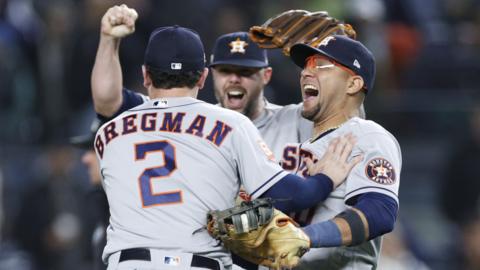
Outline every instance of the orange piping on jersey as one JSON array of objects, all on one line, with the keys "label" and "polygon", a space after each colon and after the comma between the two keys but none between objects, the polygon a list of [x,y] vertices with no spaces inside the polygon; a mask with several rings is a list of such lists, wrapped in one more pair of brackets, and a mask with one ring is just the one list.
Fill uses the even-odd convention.
[{"label": "orange piping on jersey", "polygon": [[299,152],[300,161],[299,163],[299,167],[298,171],[301,171],[301,175],[305,178],[308,177],[308,170],[306,166],[305,159],[305,157],[308,157],[312,159],[312,161],[315,161],[313,157],[314,155],[309,151],[301,148]]},{"label": "orange piping on jersey", "polygon": [[120,135],[115,131],[116,125],[116,123],[114,122],[110,122],[108,125],[103,128],[104,135],[106,142],[107,145],[110,144],[108,143]]},{"label": "orange piping on jersey", "polygon": [[291,145],[287,145],[284,149],[282,158],[281,163],[282,168],[286,170],[293,171],[297,166],[298,158],[298,147],[296,146]]},{"label": "orange piping on jersey", "polygon": [[102,142],[101,136],[102,135],[98,134],[95,140],[95,148],[97,152],[100,157],[100,159],[103,159],[104,147],[105,146],[103,140]]},{"label": "orange piping on jersey", "polygon": [[157,176],[149,178],[149,182],[150,192],[152,196],[159,196],[171,194],[179,194],[180,200],[172,202],[160,203],[151,204],[146,206],[144,203],[145,201],[143,197],[142,190],[142,177],[148,169],[149,170],[156,169],[164,167],[166,164],[166,158],[165,151],[161,149],[150,151],[146,151],[144,157],[138,158],[137,149],[137,145],[145,144],[145,142],[135,144],[135,161],[139,161],[145,159],[148,153],[157,152],[162,152],[163,156],[164,164],[160,166],[145,168],[138,178],[138,181],[140,198],[142,198],[142,208],[148,208],[154,206],[183,203],[183,190],[177,190],[169,191],[165,192],[153,193],[153,178],[160,178],[169,177],[173,172],[177,170],[176,153],[176,149],[174,145],[169,143],[167,140],[160,140],[158,141],[148,141],[148,143],[160,143],[164,142],[173,147],[173,162],[174,166],[167,175]]},{"label": "orange piping on jersey", "polygon": [[182,131],[181,127],[182,125],[183,119],[186,113],[182,112],[176,113],[174,118],[172,112],[168,112],[164,114],[164,119],[163,117],[162,125],[159,130],[160,131],[166,132],[181,133]]},{"label": "orange piping on jersey", "polygon": [[151,194],[157,196],[173,194],[179,194],[181,200],[172,202],[159,203],[147,205],[148,206],[143,205],[143,200],[142,203],[142,208],[148,208],[156,206],[166,205],[177,204],[182,204],[183,202],[183,191],[181,190],[173,190],[175,191],[159,193]]},{"label": "orange piping on jersey", "polygon": [[[141,122],[141,130],[145,132],[152,132],[156,130],[156,123],[157,113],[146,113],[142,115]],[[148,123],[146,118],[150,118],[152,119],[148,119]],[[149,125],[146,124],[149,123]]]},{"label": "orange piping on jersey", "polygon": [[206,120],[206,117],[202,115],[197,115],[189,127],[185,132],[199,137],[203,137],[203,131]]},{"label": "orange piping on jersey", "polygon": [[[134,144],[135,157],[135,161],[137,161],[144,160],[146,157],[148,153],[161,152],[163,152],[163,157],[165,162],[165,154],[163,149],[152,150],[147,152],[144,153],[146,154],[142,157],[141,158],[137,158],[138,156],[137,149],[137,145],[141,145],[147,143],[145,142],[140,142],[142,143],[138,143]],[[160,140],[156,141],[146,141],[149,143],[156,143],[169,142],[166,140]],[[149,168],[147,169],[151,169],[164,166],[166,165],[164,164],[161,166],[160,166]],[[171,146],[175,148],[173,145]]]},{"label": "orange piping on jersey", "polygon": [[209,140],[215,144],[215,145],[220,146],[225,139],[232,130],[232,128],[226,124],[222,122],[217,120],[215,125],[214,127],[210,133],[205,139]]},{"label": "orange piping on jersey", "polygon": [[276,162],[276,160],[273,153],[267,145],[262,139],[258,139],[260,140],[257,140],[257,143],[261,149],[270,161]]},{"label": "orange piping on jersey", "polygon": [[133,133],[137,132],[137,128],[138,129],[136,124],[137,114],[130,114],[132,115],[128,115],[122,118],[123,122],[123,128],[122,135],[130,134]]}]

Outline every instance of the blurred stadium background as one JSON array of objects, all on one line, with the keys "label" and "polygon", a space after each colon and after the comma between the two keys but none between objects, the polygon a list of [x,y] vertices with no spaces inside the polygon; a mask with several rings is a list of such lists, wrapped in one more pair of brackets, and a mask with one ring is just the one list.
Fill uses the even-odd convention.
[{"label": "blurred stadium background", "polygon": [[[400,215],[395,232],[386,237],[380,269],[480,269],[480,175],[477,170],[480,166],[480,0],[474,0],[253,0],[182,0],[172,1],[134,0],[0,0],[0,229],[0,269],[91,269],[89,223],[91,206],[86,195],[90,187],[85,167],[80,162],[81,151],[67,144],[70,136],[86,133],[94,115],[89,83],[99,35],[100,18],[111,5],[124,3],[138,11],[139,15],[135,34],[121,42],[121,58],[124,74],[124,83],[128,88],[143,91],[141,75],[144,48],[150,32],[158,26],[177,24],[198,30],[209,53],[217,36],[229,32],[247,30],[250,26],[262,24],[269,17],[289,9],[326,10],[332,15],[354,25],[359,37],[376,56],[378,70],[375,87],[366,100],[367,117],[380,123],[396,136],[402,148],[403,160],[400,194]],[[271,50],[269,54],[274,73],[266,94],[271,102],[282,104],[297,103],[301,99],[298,85],[299,69],[278,51]],[[215,102],[210,82],[200,94],[200,100]]]}]

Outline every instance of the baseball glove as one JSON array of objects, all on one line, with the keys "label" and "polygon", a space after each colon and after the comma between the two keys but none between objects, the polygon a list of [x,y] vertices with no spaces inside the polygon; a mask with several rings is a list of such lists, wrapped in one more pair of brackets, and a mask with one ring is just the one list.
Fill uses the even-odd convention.
[{"label": "baseball glove", "polygon": [[247,260],[256,264],[263,265],[274,269],[291,268],[297,265],[302,255],[309,250],[310,244],[310,239],[298,226],[292,219],[280,211],[273,208],[272,199],[257,199],[249,202],[243,202],[238,206],[221,211],[210,211],[207,216],[208,222],[207,228],[211,236],[222,242],[225,247],[234,253]]},{"label": "baseball glove", "polygon": [[261,26],[255,26],[251,27],[249,32],[250,38],[262,48],[283,48],[283,53],[289,57],[290,48],[295,44],[300,43],[308,44],[315,47],[320,43],[322,39],[329,35],[335,34],[346,35],[355,40],[357,34],[351,25],[343,23],[329,15],[327,11],[310,12],[303,10],[290,10],[284,12],[269,19]]}]

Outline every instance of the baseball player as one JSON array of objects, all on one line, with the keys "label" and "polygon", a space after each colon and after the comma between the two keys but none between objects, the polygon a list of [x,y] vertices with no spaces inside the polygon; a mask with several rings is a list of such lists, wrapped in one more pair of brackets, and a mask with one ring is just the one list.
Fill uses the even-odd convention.
[{"label": "baseball player", "polygon": [[[150,100],[124,112],[102,126],[97,132],[94,144],[103,178],[102,183],[108,199],[111,215],[103,257],[109,269],[227,269],[231,267],[230,255],[208,233],[204,227],[208,210],[231,208],[241,184],[253,198],[264,196],[275,198],[285,198],[284,191],[296,190],[305,195],[292,198],[286,204],[286,209],[299,210],[315,205],[326,198],[333,188],[340,184],[352,168],[362,158],[347,159],[353,146],[352,136],[345,136],[333,141],[324,159],[314,164],[309,162],[309,176],[306,180],[282,170],[250,120],[242,114],[197,100],[197,93],[203,86],[209,70],[205,67],[203,46],[199,36],[192,30],[178,26],[157,28],[151,35],[145,53],[143,71],[144,85],[148,90]],[[117,17],[106,17],[114,26]]]},{"label": "baseball player", "polygon": [[91,188],[88,194],[89,217],[93,220],[93,224],[89,224],[89,229],[91,229],[92,237],[91,245],[93,260],[92,259],[93,265],[92,269],[96,270],[105,269],[105,266],[101,259],[102,252],[106,242],[106,230],[110,214],[109,214],[107,198],[101,186],[101,181],[102,177],[100,173],[100,166],[94,148],[94,140],[96,132],[102,123],[98,118],[95,118],[92,123],[88,134],[81,135],[70,138],[70,143],[75,146],[84,150],[85,150],[81,158],[82,163],[87,167]]},{"label": "baseball player", "polygon": [[[259,48],[257,44],[250,40],[246,32],[236,32],[220,36],[216,41],[210,59],[210,65],[213,76],[213,81],[216,98],[222,107],[240,112],[252,120],[276,158],[286,170],[293,171],[297,167],[293,158],[298,150],[298,144],[311,137],[313,129],[312,122],[301,117],[301,104],[295,104],[282,107],[268,102],[264,96],[263,89],[269,82],[272,75],[272,69],[269,64],[266,50]],[[107,11],[102,20],[100,42],[92,75],[92,95],[97,113],[107,119],[144,102],[148,97],[122,87],[122,76],[118,52],[121,39],[134,32],[134,24],[137,17],[136,11],[123,5],[114,7]],[[124,30],[112,32],[112,23]],[[114,21],[107,20],[106,17],[115,17]]]},{"label": "baseball player", "polygon": [[299,269],[375,269],[379,257],[382,235],[389,232],[393,229],[398,209],[398,193],[402,161],[400,147],[395,137],[375,122],[364,120],[358,117],[358,111],[367,93],[371,93],[375,77],[375,61],[371,52],[361,43],[344,36],[333,36],[326,37],[319,45],[314,47],[304,44],[294,45],[291,49],[290,56],[294,63],[303,69],[301,75],[300,82],[303,99],[303,107],[302,116],[315,122],[314,136],[300,146],[300,165],[297,171],[298,175],[306,175],[304,163],[301,159],[323,155],[330,141],[337,136],[351,132],[359,139],[350,155],[355,156],[362,152],[365,156],[363,162],[356,166],[348,176],[346,181],[332,192],[328,199],[310,209],[299,212],[296,218],[303,225],[307,225],[304,230],[310,238],[313,249],[303,257]]},{"label": "baseball player", "polygon": [[[269,83],[272,73],[272,69],[269,65],[266,50],[259,48],[257,44],[251,41],[246,32],[236,32],[221,36],[216,40],[210,60],[210,65],[213,76],[213,83],[216,97],[222,107],[237,111],[247,116],[259,130],[266,144],[285,170],[292,171],[297,167],[295,156],[299,152],[298,144],[308,139],[312,135],[313,127],[311,122],[301,117],[301,104],[291,105],[283,107],[268,102],[263,94],[264,87]],[[128,109],[136,106],[146,101],[149,97],[122,87],[122,76],[119,57],[119,44],[122,38],[134,32],[134,25],[137,15],[134,9],[130,9],[125,5],[110,8],[102,19],[100,41],[95,63],[92,73],[92,95],[97,113],[105,120],[109,119]],[[256,267],[234,256],[235,263],[249,269]],[[242,188],[239,196],[243,199],[250,199]],[[108,20],[109,16],[115,19]]]},{"label": "baseball player", "polygon": [[275,156],[281,163],[283,168],[290,171],[295,169],[295,164],[291,164],[289,157],[295,154],[296,146],[310,137],[313,129],[312,122],[301,117],[301,104],[293,104],[285,106],[280,106],[268,102],[263,93],[264,88],[270,80],[273,71],[268,62],[267,52],[251,40],[246,32],[236,32],[220,36],[216,41],[210,60],[215,96],[222,107],[240,112],[250,118],[254,124],[259,130],[267,144],[272,150]]}]

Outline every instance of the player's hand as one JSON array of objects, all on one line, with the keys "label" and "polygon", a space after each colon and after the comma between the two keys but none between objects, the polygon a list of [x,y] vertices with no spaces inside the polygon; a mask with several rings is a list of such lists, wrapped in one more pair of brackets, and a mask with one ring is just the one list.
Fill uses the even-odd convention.
[{"label": "player's hand", "polygon": [[101,34],[105,36],[116,38],[122,38],[133,33],[135,30],[135,22],[138,17],[137,13],[134,9],[130,8],[124,4],[119,6],[117,5],[109,8],[102,18],[101,23]]},{"label": "player's hand", "polygon": [[333,139],[330,143],[325,154],[315,163],[310,159],[305,159],[308,171],[310,175],[322,173],[330,177],[333,182],[335,188],[345,181],[352,168],[362,160],[363,156],[361,155],[353,157],[349,162],[348,159],[356,142],[356,138],[350,133],[341,137]]}]

